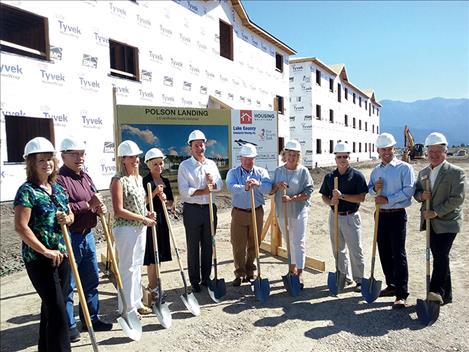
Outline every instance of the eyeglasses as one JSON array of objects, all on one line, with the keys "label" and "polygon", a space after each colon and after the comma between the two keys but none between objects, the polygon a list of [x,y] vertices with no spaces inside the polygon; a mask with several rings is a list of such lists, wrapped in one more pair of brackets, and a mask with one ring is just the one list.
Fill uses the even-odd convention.
[{"label": "eyeglasses", "polygon": [[338,155],[337,154],[336,159],[347,159],[350,157],[346,155]]},{"label": "eyeglasses", "polygon": [[69,155],[75,157],[75,158],[79,157],[83,157],[87,154],[86,153],[82,151],[83,152],[77,151],[69,151],[67,152],[63,152],[63,154]]}]

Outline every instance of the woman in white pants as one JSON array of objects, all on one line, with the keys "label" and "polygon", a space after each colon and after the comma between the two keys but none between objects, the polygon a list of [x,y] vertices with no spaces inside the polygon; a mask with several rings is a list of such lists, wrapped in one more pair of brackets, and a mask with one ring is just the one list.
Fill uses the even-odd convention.
[{"label": "woman in white pants", "polygon": [[[301,156],[301,147],[299,142],[295,140],[289,140],[285,146],[285,153],[286,163],[275,170],[273,181],[272,194],[275,193],[275,197],[276,213],[282,234],[285,230],[284,211],[284,206],[287,205],[288,209],[288,227],[290,240],[291,260],[290,272],[298,277],[303,288],[303,279],[302,274],[305,264],[305,238],[308,219],[309,199],[313,191],[313,181],[308,169],[300,164]],[[284,196],[284,188],[287,192]]]},{"label": "woman in white pants", "polygon": [[[146,235],[146,227],[155,224],[155,214],[147,212],[145,201],[145,192],[139,172],[139,156],[142,152],[138,146],[133,141],[127,140],[121,143],[118,148],[118,154],[121,164],[121,170],[112,179],[110,187],[115,218],[113,228],[118,256],[119,269],[123,283],[123,289],[129,312],[135,310],[141,315],[149,314],[153,311],[142,304],[141,273],[145,249]],[[123,308],[120,296],[117,309],[122,313]]]}]

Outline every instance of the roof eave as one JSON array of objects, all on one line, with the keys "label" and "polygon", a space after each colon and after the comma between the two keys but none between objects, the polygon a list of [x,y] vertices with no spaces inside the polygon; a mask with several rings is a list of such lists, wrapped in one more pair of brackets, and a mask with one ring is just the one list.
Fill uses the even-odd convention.
[{"label": "roof eave", "polygon": [[282,50],[289,55],[295,55],[296,51],[292,48],[275,37],[251,21],[242,4],[240,0],[231,0],[232,5],[239,17],[240,17],[243,24],[245,26],[261,37],[265,39],[272,44]]}]

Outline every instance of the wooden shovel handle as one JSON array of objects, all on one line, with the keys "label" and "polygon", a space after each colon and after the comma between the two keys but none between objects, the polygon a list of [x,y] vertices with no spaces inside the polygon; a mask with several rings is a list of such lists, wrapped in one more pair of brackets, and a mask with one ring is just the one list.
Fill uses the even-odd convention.
[{"label": "wooden shovel handle", "polygon": [[[156,278],[160,278],[159,258],[157,258],[158,249],[157,236],[156,225],[152,225],[151,228],[152,234],[153,246],[155,258],[155,268]],[[149,181],[147,184],[147,190],[148,204],[150,210],[153,214],[154,210],[152,192],[151,184]],[[167,205],[163,204],[163,208]]]},{"label": "wooden shovel handle", "polygon": [[75,260],[73,249],[70,241],[68,229],[66,225],[62,223],[61,228],[63,235],[69,258],[70,266],[71,266],[73,275],[78,292],[80,304],[82,308],[83,313],[87,327],[92,329],[92,324],[87,304],[79,274],[77,266]]},{"label": "wooden shovel handle", "polygon": [[[338,208],[339,208],[338,204],[335,204],[334,207],[334,230],[336,246],[335,251],[336,249],[336,261],[338,261],[339,245],[339,231],[338,212]],[[338,177],[334,177],[334,190],[338,190]]]},{"label": "wooden shovel handle", "polygon": [[[430,288],[430,240],[431,224],[431,220],[427,218],[426,220],[425,218],[426,224],[426,277],[427,292],[429,292]],[[428,177],[428,175],[424,180],[424,187],[425,191],[430,191],[430,181]],[[425,200],[425,207],[426,211],[430,211],[430,199]]]},{"label": "wooden shovel handle", "polygon": [[257,264],[258,276],[261,277],[260,265],[259,260],[259,247],[258,238],[257,223],[255,205],[255,201],[254,190],[251,186],[250,192],[251,206],[251,212],[253,231],[254,236],[253,241],[254,239],[256,258]]},{"label": "wooden shovel handle", "polygon": [[111,237],[108,225],[105,218],[104,213],[99,215],[105,235],[106,241],[111,244],[109,253],[111,257],[111,264],[116,277],[117,284],[119,289],[123,289],[123,285],[120,274],[117,264],[114,247],[112,244]]}]

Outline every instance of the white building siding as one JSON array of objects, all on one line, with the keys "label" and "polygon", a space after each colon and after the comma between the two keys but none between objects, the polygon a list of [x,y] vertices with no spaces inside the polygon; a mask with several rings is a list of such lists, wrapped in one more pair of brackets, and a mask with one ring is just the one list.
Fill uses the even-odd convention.
[{"label": "white building siding", "polygon": [[[377,104],[375,108],[375,112],[370,115],[368,109],[365,110],[365,100],[369,109],[372,100],[358,91],[336,74],[312,61],[298,59],[301,61],[290,60],[290,81],[291,107],[290,120],[291,126],[290,131],[292,138],[298,139],[302,143],[304,164],[309,167],[334,165],[333,146],[339,141],[346,141],[352,146],[355,142],[355,151],[350,157],[354,161],[368,160],[377,156],[376,149],[373,150],[379,124],[379,118],[377,114]],[[338,101],[338,84],[341,84],[341,102]],[[319,85],[316,80],[316,70],[321,71]],[[356,103],[353,105],[353,93],[356,93]],[[334,80],[331,92],[329,79]],[[359,95],[362,99],[362,107],[359,107]],[[348,98],[345,99],[345,87],[348,91]],[[333,122],[331,122],[331,109],[333,113]],[[347,127],[345,123],[345,114],[347,116]],[[353,121],[355,117],[355,128],[353,128]],[[318,113],[320,108],[320,117]]]},{"label": "white building siding", "polygon": [[[88,153],[87,166],[99,189],[107,188],[114,169],[113,153],[107,147],[113,140],[113,124],[112,87],[117,87],[117,104],[187,107],[201,108],[218,107],[208,97],[212,96],[235,109],[258,110],[274,110],[274,96],[283,96],[285,100],[285,115],[279,115],[279,130],[282,137],[289,137],[288,120],[289,113],[288,94],[288,52],[243,25],[231,2],[183,1],[75,1],[63,3],[36,1],[11,1],[2,3],[48,18],[51,61],[44,61],[2,51],[0,55],[2,66],[0,85],[1,93],[1,113],[0,137],[2,146],[0,162],[2,166],[1,181],[1,200],[10,200],[24,178],[24,164],[10,163],[7,156],[5,122],[5,115],[14,115],[54,119],[55,146],[65,137],[72,133],[84,137],[92,153]],[[109,38],[138,48],[138,56],[140,80],[134,81],[110,75]],[[219,19],[233,25],[233,61],[220,56],[219,44]],[[283,72],[276,71],[275,53],[283,55],[284,61]]]}]

